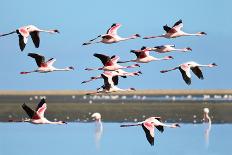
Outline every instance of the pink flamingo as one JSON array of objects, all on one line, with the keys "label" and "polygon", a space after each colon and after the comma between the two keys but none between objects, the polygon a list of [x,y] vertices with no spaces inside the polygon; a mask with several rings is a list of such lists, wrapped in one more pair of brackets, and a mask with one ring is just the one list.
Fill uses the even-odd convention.
[{"label": "pink flamingo", "polygon": [[139,126],[143,126],[142,127],[146,135],[146,137],[149,143],[153,146],[154,144],[154,130],[155,126],[161,133],[164,131],[164,127],[174,128],[179,127],[180,127],[180,125],[176,123],[169,125],[170,124],[165,124],[161,122],[161,117],[149,117],[151,118],[147,118],[145,121],[139,122],[135,124],[127,124],[119,126],[122,127]]},{"label": "pink flamingo", "polygon": [[[113,74],[113,76],[116,76],[117,75],[124,78],[127,78],[127,76],[138,76],[143,73],[141,71],[133,72],[127,72],[121,69],[117,69],[119,70],[111,71],[104,71],[103,74]],[[103,77],[100,75],[98,76],[92,77],[88,80],[81,82],[84,83],[90,82],[94,80],[100,79]]]},{"label": "pink flamingo", "polygon": [[100,145],[100,141],[103,133],[103,126],[101,120],[101,114],[97,112],[94,113],[90,116],[95,119],[95,142],[98,149]]},{"label": "pink flamingo", "polygon": [[175,48],[175,45],[162,45],[160,46],[156,46],[152,48],[148,49],[151,51],[154,51],[158,53],[165,53],[173,51],[177,51],[184,52],[192,51],[192,49],[190,47],[182,48],[177,49],[179,48]]},{"label": "pink flamingo", "polygon": [[141,67],[138,65],[140,64],[136,64],[129,66],[121,66],[117,64],[117,63],[120,58],[119,56],[114,55],[111,57],[101,54],[99,54],[95,53],[94,56],[100,59],[102,63],[104,66],[100,68],[88,68],[84,69],[89,71],[92,70],[97,70],[112,71],[120,69],[129,68]]},{"label": "pink flamingo", "polygon": [[[139,34],[135,34],[129,37],[125,38],[120,37],[117,33],[117,31],[121,26],[121,24],[117,23],[116,23],[114,24],[107,30],[106,34],[102,35],[99,35],[99,36],[95,38],[90,40],[89,42],[83,43],[83,45],[87,45],[95,43],[103,43],[107,44],[116,43],[122,41],[133,39],[135,39],[141,36]],[[101,40],[96,42],[92,42],[95,40],[101,37]]]},{"label": "pink flamingo", "polygon": [[180,73],[181,72],[183,80],[187,83],[186,84],[190,85],[191,83],[191,77],[190,70],[192,70],[192,71],[198,78],[203,80],[204,79],[203,74],[200,68],[201,67],[213,67],[218,66],[214,63],[209,64],[205,65],[202,65],[197,63],[193,61],[189,61],[191,62],[187,62],[180,65],[176,67],[171,69],[159,71],[162,73],[164,73],[178,69],[179,69]]},{"label": "pink flamingo", "polygon": [[180,20],[178,21],[174,24],[172,28],[168,26],[167,25],[163,26],[163,28],[166,32],[166,33],[159,36],[149,36],[142,38],[145,39],[158,38],[162,37],[167,38],[174,38],[184,36],[199,36],[206,35],[206,33],[204,32],[191,33],[187,33],[181,30],[181,29],[183,26],[182,20]]},{"label": "pink flamingo", "polygon": [[36,62],[38,67],[36,70],[26,72],[22,72],[19,74],[26,74],[34,72],[45,73],[56,71],[67,71],[74,70],[74,68],[72,67],[68,67],[61,69],[60,69],[53,67],[53,63],[57,60],[53,58],[51,58],[47,61],[45,63],[45,57],[41,55],[34,53],[30,53],[27,55],[35,59]]},{"label": "pink flamingo", "polygon": [[66,122],[62,121],[54,122],[47,120],[44,116],[44,114],[47,108],[47,105],[45,100],[44,98],[42,99],[41,100],[37,106],[36,110],[33,110],[28,106],[24,103],[22,106],[22,107],[26,113],[27,113],[30,118],[31,119],[27,119],[22,122],[29,122],[35,124],[67,124]]},{"label": "pink flamingo", "polygon": [[41,32],[45,32],[53,34],[54,33],[58,33],[60,32],[56,29],[52,30],[44,30],[40,29],[33,25],[27,25],[29,26],[24,26],[19,28],[15,31],[12,31],[12,32],[0,35],[0,37],[12,34],[17,33],[19,38],[19,42],[20,50],[23,51],[27,43],[29,35],[30,35],[34,44],[36,48],[38,48],[40,44],[40,40],[39,33]]},{"label": "pink flamingo", "polygon": [[141,49],[142,50],[131,50],[130,52],[135,54],[137,58],[132,60],[126,61],[120,61],[119,63],[133,62],[142,63],[147,63],[153,61],[168,60],[175,59],[171,56],[166,56],[162,58],[156,58],[152,56],[148,53],[150,53],[150,48],[147,48],[143,46]]},{"label": "pink flamingo", "polygon": [[96,92],[88,93],[85,95],[89,95],[103,93],[109,93],[121,91],[135,91],[135,88],[122,89],[117,87],[119,78],[119,77],[117,74],[116,76],[112,74],[111,75],[109,71],[108,74],[101,74],[101,78],[102,77],[104,81],[104,85],[103,85],[99,88],[98,88]]}]

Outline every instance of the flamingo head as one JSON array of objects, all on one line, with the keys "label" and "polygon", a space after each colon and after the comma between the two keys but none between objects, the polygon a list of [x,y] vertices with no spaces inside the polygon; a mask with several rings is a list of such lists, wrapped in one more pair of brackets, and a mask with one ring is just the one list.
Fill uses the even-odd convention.
[{"label": "flamingo head", "polygon": [[186,51],[192,51],[192,48],[188,47],[187,46]]},{"label": "flamingo head", "polygon": [[209,67],[212,67],[219,66],[215,63],[211,63],[213,64],[209,64]]},{"label": "flamingo head", "polygon": [[74,70],[74,67],[71,66],[67,68],[70,70]]},{"label": "flamingo head", "polygon": [[138,64],[134,64],[134,66],[139,67],[141,66]]},{"label": "flamingo head", "polygon": [[56,33],[60,33],[60,31],[56,29],[54,29],[53,32]]},{"label": "flamingo head", "polygon": [[171,56],[167,56],[166,55],[165,60],[175,59]]},{"label": "flamingo head", "polygon": [[97,112],[94,113],[90,116],[96,120],[96,121],[100,121],[101,119],[101,114]]},{"label": "flamingo head", "polygon": [[203,35],[207,35],[207,33],[203,32],[199,32],[196,34]]},{"label": "flamingo head", "polygon": [[174,126],[177,127],[182,127],[177,123],[175,123]]},{"label": "flamingo head", "polygon": [[129,88],[129,90],[133,91],[137,91],[136,90],[135,88]]},{"label": "flamingo head", "polygon": [[207,108],[205,108],[203,109],[204,113],[208,113],[207,114],[209,113],[209,109]]}]

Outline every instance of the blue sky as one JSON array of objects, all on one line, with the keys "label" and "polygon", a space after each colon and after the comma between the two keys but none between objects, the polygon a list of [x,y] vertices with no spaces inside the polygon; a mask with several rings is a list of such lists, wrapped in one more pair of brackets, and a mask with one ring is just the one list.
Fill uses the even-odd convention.
[{"label": "blue sky", "polygon": [[[144,73],[138,77],[129,77],[126,79],[121,79],[119,86],[123,88],[132,87],[139,89],[231,89],[232,84],[231,79],[230,57],[232,56],[230,49],[231,40],[232,14],[230,7],[232,4],[229,0],[213,1],[209,0],[177,0],[173,1],[169,0],[155,0],[134,1],[130,0],[126,1],[122,0],[114,1],[110,0],[88,1],[79,1],[71,0],[67,1],[43,0],[38,1],[28,0],[15,1],[13,0],[1,0],[1,20],[0,33],[10,32],[22,26],[32,24],[42,29],[50,29],[55,28],[59,29],[61,33],[57,35],[41,34],[41,41],[40,48],[36,49],[30,38],[24,52],[20,52],[18,45],[18,39],[17,34],[0,38],[1,71],[0,90],[77,90],[85,90],[94,89],[102,85],[102,80],[86,84],[79,84],[84,80],[101,73],[100,71],[94,71],[88,72],[83,69],[87,67],[97,67],[102,65],[99,60],[93,57],[93,53],[103,53],[109,55],[119,55],[122,60],[132,59],[135,55],[128,53],[132,49],[138,49],[142,46],[154,46],[166,44],[174,44],[178,47],[183,47],[190,46],[194,51],[187,53],[178,53],[160,54],[152,53],[153,56],[158,57],[169,55],[173,56],[175,59],[171,61],[153,62],[146,64],[142,64],[140,68],[128,70],[129,71],[141,70]],[[141,39],[132,40],[109,45],[103,44],[98,44],[87,46],[82,46],[82,43],[100,34],[105,33],[108,28],[114,23],[121,23],[122,25],[118,32],[121,36],[125,37],[138,32],[142,36],[160,34],[164,33],[162,26],[166,24],[172,25],[179,19],[183,20],[184,26],[183,30],[187,32],[192,32],[205,31],[209,35],[201,37],[185,37],[173,39],[165,39],[165,38],[145,40]],[[198,80],[194,75],[192,79],[192,85],[187,86],[182,79],[180,73],[176,71],[165,74],[159,74],[160,70],[174,67],[189,60],[193,60],[202,64],[207,64],[215,61],[219,66],[211,69],[207,68],[203,69],[205,80]],[[72,72],[56,72],[45,74],[41,74],[37,73],[25,75],[19,75],[21,71],[33,70],[37,67],[33,59],[26,55],[30,52],[40,53],[48,58],[55,57],[57,60],[54,66],[61,68],[67,66],[74,66],[76,70]]]}]

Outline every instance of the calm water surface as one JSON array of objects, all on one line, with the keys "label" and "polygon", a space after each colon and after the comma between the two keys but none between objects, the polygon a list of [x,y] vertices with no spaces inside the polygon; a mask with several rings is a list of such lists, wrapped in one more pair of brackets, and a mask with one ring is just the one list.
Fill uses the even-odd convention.
[{"label": "calm water surface", "polygon": [[153,147],[149,145],[145,137],[145,135],[141,127],[120,128],[120,123],[103,123],[103,130],[102,135],[100,132],[96,132],[95,127],[95,123],[70,123],[66,125],[35,125],[27,123],[0,123],[0,155],[227,155],[231,154],[232,124],[213,124],[207,138],[206,130],[208,125],[202,124],[181,124],[181,128],[171,129],[167,128],[162,134],[155,131],[155,144]]}]

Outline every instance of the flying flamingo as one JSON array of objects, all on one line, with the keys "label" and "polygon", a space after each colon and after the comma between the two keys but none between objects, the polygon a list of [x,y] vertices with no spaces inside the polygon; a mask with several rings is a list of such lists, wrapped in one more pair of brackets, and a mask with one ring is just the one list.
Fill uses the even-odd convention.
[{"label": "flying flamingo", "polygon": [[141,50],[131,50],[130,52],[135,54],[137,58],[132,60],[126,61],[120,61],[119,63],[133,62],[142,63],[147,63],[153,61],[166,60],[170,60],[174,58],[172,56],[168,56],[161,58],[156,58],[150,55],[149,52],[150,52],[149,49],[150,48],[142,47]]},{"label": "flying flamingo", "polygon": [[177,51],[186,52],[191,51],[193,50],[189,47],[183,48],[177,49],[179,48],[175,48],[175,45],[162,45],[160,46],[156,46],[152,48],[148,49],[151,51],[154,51],[158,53],[165,53],[173,51]]},{"label": "flying flamingo", "polygon": [[42,99],[41,100],[37,106],[38,107],[34,110],[33,110],[28,106],[24,103],[22,106],[22,107],[26,113],[27,113],[30,118],[31,119],[27,119],[22,122],[29,122],[35,124],[67,124],[66,122],[62,121],[54,122],[47,120],[44,116],[44,114],[47,108],[47,105],[45,100],[44,98]]},{"label": "flying flamingo", "polygon": [[56,71],[67,71],[74,70],[74,68],[72,67],[68,67],[61,69],[60,69],[53,67],[53,63],[57,60],[53,58],[51,58],[47,61],[45,63],[45,57],[41,55],[34,53],[30,53],[27,55],[35,59],[36,62],[38,67],[36,70],[26,72],[22,72],[19,74],[26,74],[34,72],[45,73]]},{"label": "flying flamingo", "polygon": [[101,114],[97,112],[94,113],[90,116],[95,119],[95,142],[97,147],[99,147],[99,143],[102,136],[103,130],[103,126],[101,120]]},{"label": "flying flamingo", "polygon": [[129,66],[121,66],[117,64],[117,63],[120,58],[119,56],[114,55],[111,57],[101,54],[99,54],[95,53],[94,56],[100,59],[102,63],[104,66],[100,68],[88,68],[84,69],[89,71],[92,70],[97,70],[112,71],[120,69],[129,68],[141,67],[137,64],[136,64]]},{"label": "flying flamingo", "polygon": [[154,144],[154,131],[155,127],[162,133],[164,131],[164,127],[174,128],[179,127],[180,127],[180,125],[176,123],[169,125],[170,124],[165,124],[161,122],[161,117],[149,117],[151,118],[147,118],[145,121],[139,122],[135,124],[127,124],[119,126],[122,127],[139,126],[143,126],[142,127],[146,135],[146,137],[149,143],[153,146]]},{"label": "flying flamingo", "polygon": [[[121,69],[117,69],[119,70],[111,71],[104,71],[103,74],[113,74],[115,76],[117,75],[124,78],[127,78],[127,76],[138,76],[143,73],[141,71],[133,72],[127,72]],[[90,82],[94,80],[100,79],[103,77],[100,75],[98,76],[92,77],[88,80],[81,82],[84,83]]]},{"label": "flying flamingo", "polygon": [[[102,43],[109,44],[116,43],[122,41],[133,39],[135,39],[141,36],[139,34],[135,34],[129,37],[125,38],[120,37],[117,33],[117,31],[121,26],[122,25],[118,23],[114,23],[107,31],[106,34],[102,35],[99,35],[99,36],[95,38],[90,40],[89,42],[83,43],[83,45],[87,45],[95,43]],[[95,40],[99,38],[101,38],[101,40],[100,41],[92,42]]]},{"label": "flying flamingo", "polygon": [[190,68],[192,71],[198,78],[203,80],[204,79],[203,74],[200,68],[201,67],[213,67],[218,66],[214,63],[209,64],[205,65],[202,65],[197,63],[193,61],[189,61],[191,62],[187,62],[180,65],[174,68],[167,70],[163,70],[159,72],[164,73],[178,69],[179,69],[182,75],[183,80],[187,83],[186,84],[190,85],[191,83],[191,79]]},{"label": "flying flamingo", "polygon": [[174,38],[184,36],[199,36],[206,35],[206,33],[204,32],[199,32],[191,34],[192,33],[187,33],[182,31],[181,29],[183,26],[182,20],[180,20],[178,21],[174,24],[172,28],[168,26],[167,25],[163,26],[163,28],[166,32],[166,33],[159,36],[149,36],[142,38],[145,39],[158,38],[162,37],[167,38],[171,39],[169,38]]},{"label": "flying flamingo", "polygon": [[20,50],[23,51],[27,43],[29,35],[30,35],[34,44],[36,48],[38,48],[40,44],[40,40],[39,33],[41,32],[45,32],[53,34],[54,33],[58,33],[60,32],[56,29],[52,30],[44,30],[40,29],[33,25],[27,25],[29,26],[24,26],[19,28],[16,30],[9,33],[4,34],[0,35],[0,37],[12,34],[17,33],[19,38],[19,42]]},{"label": "flying flamingo", "polygon": [[98,88],[96,92],[88,93],[86,94],[89,95],[103,93],[108,93],[122,91],[135,91],[135,88],[122,89],[117,87],[119,78],[119,76],[116,76],[112,74],[110,74],[110,72],[107,74],[101,74],[102,77],[104,81],[104,85],[103,85],[99,88]]}]

